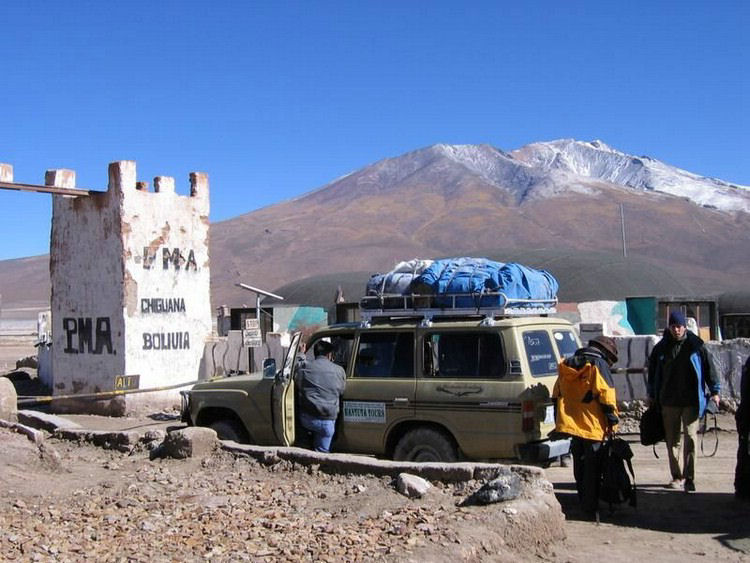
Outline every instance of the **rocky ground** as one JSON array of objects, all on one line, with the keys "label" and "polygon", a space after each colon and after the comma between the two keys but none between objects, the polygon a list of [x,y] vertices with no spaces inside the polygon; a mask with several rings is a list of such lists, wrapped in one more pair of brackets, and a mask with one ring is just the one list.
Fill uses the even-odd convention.
[{"label": "rocky ground", "polygon": [[[296,560],[347,561],[592,561],[604,558],[609,562],[654,561],[750,561],[750,505],[733,500],[732,490],[737,438],[730,415],[719,416],[718,449],[712,456],[715,434],[705,435],[704,452],[699,458],[698,492],[691,495],[663,488],[669,477],[663,444],[658,450],[659,460],[630,433],[639,493],[638,508],[618,507],[611,514],[604,508],[601,525],[581,519],[570,468],[556,465],[545,470],[560,507],[539,506],[538,499],[529,498],[486,506],[460,506],[482,484],[477,481],[434,485],[422,499],[410,499],[397,492],[391,477],[329,473],[314,465],[310,466],[283,461],[260,463],[248,456],[219,449],[202,458],[175,459],[154,457],[144,444],[123,453],[47,435],[40,445],[9,429],[0,427],[0,559],[26,561],[275,561]],[[141,428],[159,422],[163,428],[175,423],[167,412],[145,420],[107,419],[96,422],[99,428]],[[623,431],[632,431],[634,423],[625,421]],[[90,421],[81,417],[75,421],[84,425]]]},{"label": "rocky ground", "polygon": [[203,458],[174,459],[154,458],[143,445],[124,453],[48,436],[39,447],[22,435],[0,427],[0,552],[3,560],[44,561],[179,561],[294,560],[350,561],[591,561],[605,556],[608,561],[744,561],[750,559],[750,506],[733,500],[731,492],[736,434],[721,431],[718,452],[712,457],[700,457],[698,492],[691,495],[663,488],[667,475],[663,446],[657,460],[650,449],[634,444],[639,507],[617,507],[612,515],[603,507],[601,525],[583,520],[577,506],[571,468],[555,466],[546,470],[566,519],[527,517],[540,512],[532,499],[485,506],[459,506],[481,483],[437,484],[421,499],[410,499],[398,493],[390,477],[330,474],[319,468],[284,461],[260,463],[249,457],[219,450]]},{"label": "rocky ground", "polygon": [[[96,560],[108,561],[289,560],[342,561],[407,560],[420,561],[488,560],[509,561],[555,558],[555,546],[527,541],[519,545],[518,537],[534,537],[533,529],[541,530],[550,524],[523,517],[534,501],[515,501],[488,506],[457,506],[479,485],[475,482],[434,486],[422,499],[410,499],[396,492],[391,478],[362,475],[337,475],[283,461],[268,465],[220,450],[202,459],[149,459],[148,451],[119,452],[47,437],[40,449],[22,435],[0,428],[0,483],[4,493],[0,502],[0,550],[4,560],[61,561]],[[515,536],[507,533],[506,521],[516,519],[528,528]]]}]

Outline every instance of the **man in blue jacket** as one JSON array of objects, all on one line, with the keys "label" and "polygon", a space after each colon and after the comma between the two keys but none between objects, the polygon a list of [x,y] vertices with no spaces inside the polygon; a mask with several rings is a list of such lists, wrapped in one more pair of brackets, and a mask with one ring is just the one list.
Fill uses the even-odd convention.
[{"label": "man in blue jacket", "polygon": [[741,380],[741,401],[735,416],[739,442],[738,446],[737,461],[735,473],[735,495],[738,499],[750,501],[750,449],[748,443],[750,439],[750,357],[748,357],[743,369]]},{"label": "man in blue jacket", "polygon": [[[719,405],[720,382],[716,375],[703,342],[700,338],[687,330],[684,313],[674,310],[669,317],[669,326],[660,342],[655,346],[649,358],[647,389],[649,400],[658,403],[661,408],[671,475],[670,488],[683,488],[687,492],[695,492],[695,458],[698,426],[707,404],[704,388],[708,388],[711,400]],[[680,467],[679,456],[681,445],[681,436],[684,432],[683,467]]]}]

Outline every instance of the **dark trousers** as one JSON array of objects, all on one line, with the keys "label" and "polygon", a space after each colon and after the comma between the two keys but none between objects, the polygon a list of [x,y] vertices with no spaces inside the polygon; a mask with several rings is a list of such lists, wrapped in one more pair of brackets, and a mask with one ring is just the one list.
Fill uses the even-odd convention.
[{"label": "dark trousers", "polygon": [[734,484],[736,497],[748,500],[750,500],[750,454],[748,440],[748,434],[739,434],[739,443],[737,455],[737,463],[735,473],[735,479]]},{"label": "dark trousers", "polygon": [[572,436],[571,445],[571,454],[573,458],[573,467],[579,501],[583,511],[591,516],[598,508],[599,502],[599,492],[601,476],[601,442]]}]

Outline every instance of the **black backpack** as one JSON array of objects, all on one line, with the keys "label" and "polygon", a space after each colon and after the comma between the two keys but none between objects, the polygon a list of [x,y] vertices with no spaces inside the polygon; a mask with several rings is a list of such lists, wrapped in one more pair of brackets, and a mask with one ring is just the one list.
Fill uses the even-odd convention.
[{"label": "black backpack", "polygon": [[661,410],[658,404],[652,404],[641,416],[639,425],[640,429],[640,440],[641,444],[646,446],[650,445],[654,445],[665,439],[665,433],[662,418]]},{"label": "black backpack", "polygon": [[615,504],[621,504],[627,501],[631,507],[637,507],[635,477],[631,461],[633,454],[629,444],[621,438],[610,436],[602,443],[601,454],[601,468],[600,499],[610,504],[610,511]]}]

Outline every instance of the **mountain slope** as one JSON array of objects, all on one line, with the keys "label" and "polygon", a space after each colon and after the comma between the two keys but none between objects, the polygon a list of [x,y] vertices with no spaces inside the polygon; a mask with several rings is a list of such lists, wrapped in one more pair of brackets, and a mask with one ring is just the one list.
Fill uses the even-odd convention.
[{"label": "mountain slope", "polygon": [[[654,160],[645,163],[641,175],[626,173],[626,163],[634,159],[599,142],[556,141],[534,144],[510,153],[485,145],[436,145],[375,163],[302,196],[216,225],[212,235],[215,256],[229,249],[233,255],[245,247],[244,255],[230,271],[215,272],[215,298],[233,302],[247,297],[237,292],[222,293],[238,277],[273,287],[300,278],[338,271],[385,271],[402,259],[470,253],[472,249],[507,248],[623,252],[621,210],[624,215],[625,251],[665,267],[698,291],[715,291],[737,286],[750,271],[748,221],[750,190],[699,177]],[[689,193],[681,194],[675,187],[682,177],[690,178]],[[541,155],[554,153],[558,156],[545,160]],[[254,245],[245,248],[248,238]]]},{"label": "mountain slope", "polygon": [[[315,275],[352,271],[387,271],[398,261],[415,257],[437,257],[502,249],[551,251],[573,257],[578,253],[623,254],[663,267],[695,292],[717,292],[740,287],[750,274],[750,189],[692,174],[652,159],[627,155],[596,141],[588,143],[562,140],[530,145],[509,153],[487,145],[435,145],[375,163],[293,199],[211,225],[212,305],[252,303],[255,297],[234,286],[238,281],[271,290],[291,281]],[[30,259],[13,264],[0,262],[0,287],[5,303],[39,289],[17,289],[19,266],[37,267],[48,264],[42,259]],[[609,297],[621,298],[626,288],[612,282]],[[600,296],[607,296],[608,280],[602,279]]]}]

